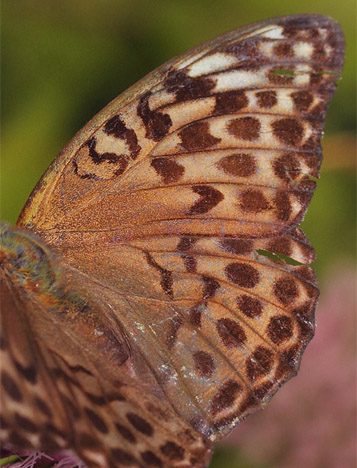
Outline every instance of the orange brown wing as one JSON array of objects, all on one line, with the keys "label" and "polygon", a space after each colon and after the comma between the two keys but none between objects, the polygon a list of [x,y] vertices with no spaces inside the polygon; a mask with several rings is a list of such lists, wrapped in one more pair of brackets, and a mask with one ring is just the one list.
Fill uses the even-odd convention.
[{"label": "orange brown wing", "polygon": [[150,372],[141,374],[143,380],[153,377],[179,415],[212,440],[226,434],[237,421],[265,403],[284,381],[296,373],[302,352],[313,333],[313,315],[318,293],[313,271],[305,265],[295,266],[273,261],[260,251],[281,253],[308,264],[314,257],[313,250],[298,227],[312,195],[321,160],[320,140],[327,104],[335,89],[335,80],[342,67],[344,42],[340,27],[331,19],[315,15],[300,15],[272,19],[226,34],[165,64],[112,103],[90,122],[61,153],[32,194],[19,219],[20,225],[37,231],[41,237],[57,249],[66,268],[74,273],[77,289],[86,300],[97,297],[99,314],[119,323],[132,347],[147,363]]}]

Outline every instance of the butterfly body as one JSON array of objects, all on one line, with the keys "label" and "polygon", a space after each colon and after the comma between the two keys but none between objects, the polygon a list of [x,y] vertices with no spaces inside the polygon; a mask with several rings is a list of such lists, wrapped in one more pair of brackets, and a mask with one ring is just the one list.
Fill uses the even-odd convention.
[{"label": "butterfly body", "polygon": [[[4,371],[18,398],[13,401],[10,383],[5,391],[5,419],[9,429],[4,439],[16,446],[22,445],[45,448],[71,447],[91,466],[182,468],[208,466],[212,442],[228,434],[235,425],[254,410],[263,407],[280,386],[297,372],[302,353],[314,332],[314,311],[318,295],[317,280],[309,265],[314,259],[314,250],[298,226],[313,194],[321,160],[320,138],[327,102],[335,90],[335,74],[341,71],[343,59],[343,36],[337,23],[323,16],[300,15],[269,20],[225,35],[196,48],[159,68],[110,104],[82,129],[51,165],[31,195],[18,220],[18,228],[3,228],[2,248],[5,253],[1,266],[7,290],[3,297],[5,333],[9,343]],[[56,411],[55,424],[49,415],[37,428],[37,439],[19,430],[19,417],[33,422],[36,412],[34,391],[43,401],[52,401]],[[34,368],[38,374],[35,390],[27,381],[25,396],[20,392],[21,369]],[[15,257],[19,247],[30,272],[17,274]],[[16,349],[16,323],[28,350]],[[276,254],[291,257],[298,265],[283,262]],[[43,433],[50,426],[54,434]]]}]

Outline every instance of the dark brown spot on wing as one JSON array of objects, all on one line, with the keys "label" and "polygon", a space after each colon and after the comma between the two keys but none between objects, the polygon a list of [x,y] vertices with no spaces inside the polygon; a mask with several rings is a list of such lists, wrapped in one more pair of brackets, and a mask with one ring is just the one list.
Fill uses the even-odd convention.
[{"label": "dark brown spot on wing", "polygon": [[175,344],[176,343],[178,330],[179,330],[183,323],[181,317],[177,316],[173,318],[169,324],[169,326],[167,336],[167,340],[166,338],[168,348],[171,349]]},{"label": "dark brown spot on wing", "polygon": [[291,57],[294,55],[294,51],[291,44],[290,44],[286,42],[280,42],[274,47],[274,51],[275,55],[282,58],[283,57]]},{"label": "dark brown spot on wing", "polygon": [[208,122],[203,121],[193,123],[180,130],[178,134],[181,139],[181,146],[186,150],[191,151],[202,150],[213,146],[220,142],[222,138],[217,138],[210,134],[210,128]]},{"label": "dark brown spot on wing", "polygon": [[161,452],[168,458],[171,460],[178,461],[182,460],[184,457],[185,449],[174,442],[172,441],[168,441],[168,442],[160,447]]},{"label": "dark brown spot on wing", "polygon": [[259,272],[255,268],[250,265],[244,263],[240,263],[236,262],[237,263],[232,263],[226,266],[225,271],[226,275],[230,281],[244,288],[252,288],[256,286],[259,282],[260,278]]},{"label": "dark brown spot on wing", "polygon": [[269,338],[276,344],[279,344],[288,339],[292,337],[293,331],[293,326],[292,322],[290,318],[284,315],[280,315],[271,318],[267,329]]},{"label": "dark brown spot on wing", "polygon": [[274,202],[276,209],[276,214],[278,219],[282,221],[288,221],[290,218],[292,212],[292,208],[289,196],[287,192],[283,191],[278,191],[280,192],[277,192],[274,198]]},{"label": "dark brown spot on wing", "polygon": [[123,139],[129,147],[130,155],[132,159],[136,159],[137,156],[141,149],[140,145],[138,143],[137,137],[135,131],[127,128],[122,120],[121,120],[119,115],[115,115],[115,116],[108,120],[104,127],[103,131],[108,135],[111,135],[117,138]]},{"label": "dark brown spot on wing", "polygon": [[193,356],[196,372],[201,376],[206,377],[210,377],[214,371],[215,370],[215,366],[214,361],[211,355],[204,351],[196,351]]},{"label": "dark brown spot on wing", "polygon": [[250,240],[230,238],[225,238],[220,241],[221,248],[226,251],[238,255],[246,255],[252,252],[253,244],[254,243]]},{"label": "dark brown spot on wing", "polygon": [[298,287],[295,281],[291,278],[281,278],[275,282],[274,287],[274,294],[279,300],[282,304],[287,305],[293,302],[298,296]]},{"label": "dark brown spot on wing", "polygon": [[140,454],[142,459],[146,464],[145,466],[150,467],[161,468],[163,465],[163,463],[161,459],[156,456],[153,452],[148,450]]},{"label": "dark brown spot on wing", "polygon": [[295,108],[300,112],[307,112],[309,109],[313,101],[313,97],[311,93],[308,91],[299,91],[292,93],[291,96],[293,100]]},{"label": "dark brown spot on wing", "polygon": [[137,114],[142,120],[145,126],[146,130],[146,137],[155,141],[160,141],[163,137],[167,135],[172,125],[171,117],[167,114],[164,114],[158,111],[154,111],[150,110],[149,103],[149,98],[152,92],[147,92],[141,98],[137,108]]},{"label": "dark brown spot on wing", "polygon": [[223,410],[233,405],[236,398],[241,391],[242,387],[239,383],[233,380],[229,380],[224,383],[213,399],[211,407],[214,415]]},{"label": "dark brown spot on wing", "polygon": [[96,413],[89,408],[85,408],[85,412],[88,418],[96,429],[100,432],[104,434],[108,433],[108,428],[104,420]]},{"label": "dark brown spot on wing", "polygon": [[33,365],[25,366],[22,365],[18,362],[14,360],[14,363],[17,370],[27,381],[33,384],[35,384],[37,379],[37,372],[34,366]]},{"label": "dark brown spot on wing", "polygon": [[242,346],[245,342],[247,338],[243,328],[235,321],[227,318],[223,318],[218,320],[217,325],[217,331],[222,341],[225,346],[230,348],[234,348]]},{"label": "dark brown spot on wing", "polygon": [[240,194],[240,205],[242,210],[246,212],[256,213],[270,209],[270,204],[261,190],[248,189]]},{"label": "dark brown spot on wing", "polygon": [[39,427],[32,421],[26,417],[21,415],[17,413],[15,413],[15,421],[16,425],[24,431],[32,433],[36,433],[39,431]]},{"label": "dark brown spot on wing", "polygon": [[196,243],[198,239],[196,237],[184,236],[182,237],[181,237],[177,247],[178,251],[184,252],[188,250]]},{"label": "dark brown spot on wing", "polygon": [[165,82],[165,89],[171,93],[175,93],[176,101],[181,101],[192,100],[203,97],[209,96],[211,92],[215,85],[215,82],[211,78],[203,77],[193,77],[188,76],[185,72],[181,71],[171,71],[168,76]]},{"label": "dark brown spot on wing", "polygon": [[136,438],[130,430],[125,426],[117,422],[115,424],[116,429],[123,438],[129,442],[134,444],[137,442]]},{"label": "dark brown spot on wing", "polygon": [[135,458],[129,453],[119,448],[112,448],[110,452],[110,455],[115,465],[114,466],[118,464],[119,463],[124,466],[128,466],[137,465],[137,462]]},{"label": "dark brown spot on wing", "polygon": [[260,107],[264,108],[269,109],[277,104],[277,96],[275,91],[263,91],[261,92],[257,92],[256,95],[257,99],[258,97],[258,102],[260,106]]},{"label": "dark brown spot on wing", "polygon": [[164,292],[171,298],[173,297],[173,283],[172,272],[163,268],[155,261],[151,255],[147,252],[146,255],[147,260],[149,264],[159,271],[161,275],[161,279],[160,284]]},{"label": "dark brown spot on wing", "polygon": [[255,140],[259,138],[261,125],[257,118],[247,116],[249,117],[244,117],[230,120],[227,128],[229,133],[237,138],[245,140],[251,141]]},{"label": "dark brown spot on wing", "polygon": [[202,276],[203,284],[204,282],[203,300],[206,300],[214,296],[216,292],[220,287],[219,282],[212,278],[207,276]]},{"label": "dark brown spot on wing", "polygon": [[194,273],[196,272],[196,268],[197,264],[196,259],[192,256],[188,254],[184,253],[181,256],[182,260],[183,259],[185,267],[187,272]]},{"label": "dark brown spot on wing", "polygon": [[14,400],[14,401],[21,402],[23,398],[23,396],[20,389],[16,383],[13,379],[6,371],[2,371],[1,376],[1,383],[3,388],[10,398]]},{"label": "dark brown spot on wing", "polygon": [[263,308],[261,301],[257,299],[247,295],[242,295],[237,297],[236,301],[238,306],[242,313],[248,317],[253,318],[260,316],[262,314]]},{"label": "dark brown spot on wing", "polygon": [[268,374],[271,370],[273,366],[273,353],[268,349],[262,346],[258,346],[251,356],[247,358],[246,363],[246,368],[248,377],[252,382],[258,377]]},{"label": "dark brown spot on wing", "polygon": [[158,175],[162,177],[163,182],[166,184],[176,182],[182,177],[185,171],[185,168],[172,159],[168,158],[163,158],[159,157],[155,158],[151,161],[151,166],[154,168]]},{"label": "dark brown spot on wing", "polygon": [[126,416],[128,420],[136,430],[148,436],[152,436],[154,434],[154,430],[150,423],[146,421],[146,420],[139,416],[134,413],[128,413]]},{"label": "dark brown spot on wing", "polygon": [[238,153],[231,155],[227,156],[218,161],[217,166],[218,168],[223,170],[227,174],[240,177],[248,177],[253,175],[256,171],[256,164],[255,159],[252,155],[243,153]]},{"label": "dark brown spot on wing", "polygon": [[207,213],[221,201],[224,199],[224,195],[218,190],[210,186],[206,185],[201,185],[197,186],[192,187],[193,192],[198,194],[200,197],[193,205],[190,209],[189,212],[190,215],[203,214]]},{"label": "dark brown spot on wing", "polygon": [[275,174],[281,179],[287,182],[290,182],[294,180],[299,176],[300,172],[300,165],[298,160],[294,154],[290,153],[291,154],[287,154],[280,156],[282,157],[277,158],[272,161],[272,166]]},{"label": "dark brown spot on wing", "polygon": [[199,306],[195,306],[190,309],[189,319],[191,324],[195,326],[200,327],[201,325],[201,319],[202,309],[202,305],[197,305]]},{"label": "dark brown spot on wing", "polygon": [[283,118],[273,122],[272,126],[274,134],[278,140],[285,144],[296,147],[301,144],[304,133],[304,129],[300,122],[293,118]]},{"label": "dark brown spot on wing", "polygon": [[247,106],[249,103],[248,99],[244,91],[238,90],[240,91],[229,91],[222,93],[216,95],[216,104],[215,108],[214,113],[219,114],[226,114],[233,113],[237,112]]}]

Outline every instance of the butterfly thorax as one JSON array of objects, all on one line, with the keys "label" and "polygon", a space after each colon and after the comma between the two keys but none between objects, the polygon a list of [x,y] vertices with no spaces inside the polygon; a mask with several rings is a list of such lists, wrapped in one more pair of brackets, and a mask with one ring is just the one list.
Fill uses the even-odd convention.
[{"label": "butterfly thorax", "polygon": [[63,294],[58,284],[58,279],[60,272],[56,264],[54,256],[48,247],[32,234],[24,230],[10,226],[6,223],[2,222],[0,225],[0,262],[2,273],[13,282],[14,286],[21,288],[28,294],[32,296],[35,295],[43,301],[49,306],[54,305]]}]

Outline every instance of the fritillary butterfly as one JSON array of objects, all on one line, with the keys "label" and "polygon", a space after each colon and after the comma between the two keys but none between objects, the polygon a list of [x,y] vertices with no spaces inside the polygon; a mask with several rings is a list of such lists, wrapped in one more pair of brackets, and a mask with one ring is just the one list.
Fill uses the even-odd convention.
[{"label": "fritillary butterfly", "polygon": [[[213,442],[227,435],[239,421],[266,404],[279,387],[297,372],[302,354],[314,331],[314,310],[318,295],[317,281],[308,264],[314,260],[314,250],[298,226],[313,194],[321,160],[320,139],[328,100],[332,97],[343,62],[344,38],[338,23],[320,15],[298,15],[272,19],[225,34],[164,64],[107,106],[83,128],[56,158],[28,199],[15,228],[1,223],[2,339],[1,343],[2,417],[2,440],[8,447],[53,450],[72,448],[89,467],[148,467],[171,468],[208,467]],[[294,265],[273,254],[281,254],[297,261]]]}]

